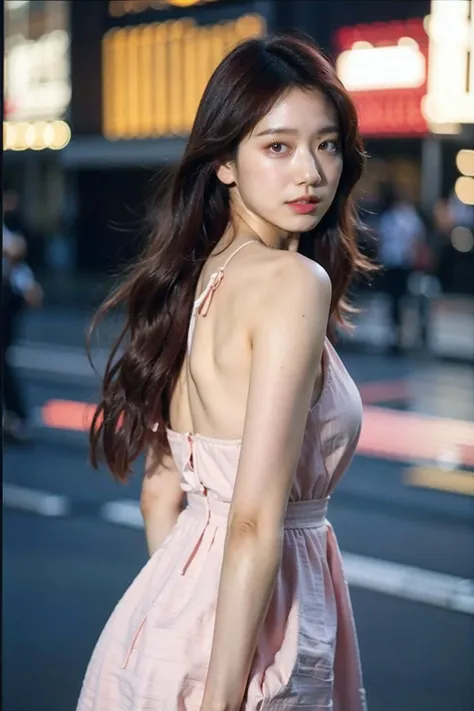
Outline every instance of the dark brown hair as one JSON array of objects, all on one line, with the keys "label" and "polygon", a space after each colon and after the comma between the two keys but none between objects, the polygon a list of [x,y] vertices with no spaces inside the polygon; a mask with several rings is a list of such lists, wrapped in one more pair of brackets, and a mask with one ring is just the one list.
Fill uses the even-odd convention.
[{"label": "dark brown hair", "polygon": [[158,431],[153,436],[153,445],[159,457],[168,449],[165,427],[168,423],[170,399],[185,358],[188,326],[198,278],[203,265],[220,240],[230,220],[229,191],[216,177],[216,165],[234,155],[240,143],[266,115],[278,99],[294,88],[322,91],[337,109],[342,144],[343,170],[336,196],[328,212],[313,232],[302,235],[299,251],[319,262],[329,274],[332,284],[331,325],[344,324],[344,314],[350,309],[344,298],[354,271],[369,268],[357,247],[355,232],[355,212],[349,195],[361,175],[365,159],[354,105],[337,76],[334,68],[308,36],[291,33],[246,41],[233,50],[215,70],[204,93],[182,158],[160,203],[156,223],[149,245],[129,271],[124,282],[100,307],[90,331],[106,313],[118,306],[125,307],[126,317],[122,331],[113,348],[104,374],[101,397],[90,428],[91,461],[95,468],[103,457],[112,472],[119,480],[126,480],[131,465],[150,441],[150,424],[158,423]]}]

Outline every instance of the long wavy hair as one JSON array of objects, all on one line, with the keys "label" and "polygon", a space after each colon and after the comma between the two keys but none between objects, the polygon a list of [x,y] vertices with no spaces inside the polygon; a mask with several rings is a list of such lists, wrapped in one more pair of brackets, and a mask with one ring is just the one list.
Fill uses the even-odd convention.
[{"label": "long wavy hair", "polygon": [[[90,334],[104,315],[119,306],[125,308],[125,324],[112,349],[103,378],[101,397],[90,426],[90,456],[95,468],[103,458],[116,479],[126,480],[132,464],[148,444],[152,444],[158,461],[169,448],[165,430],[169,420],[169,403],[185,358],[188,326],[198,279],[204,263],[216,247],[230,221],[229,190],[216,176],[216,167],[236,154],[239,145],[281,97],[295,88],[321,91],[335,106],[339,120],[343,160],[342,176],[332,205],[317,227],[301,236],[299,252],[321,263],[332,281],[331,327],[346,324],[345,316],[350,310],[345,295],[354,272],[371,268],[358,249],[355,234],[356,214],[350,195],[362,172],[365,160],[354,104],[338,78],[333,66],[308,36],[293,32],[245,41],[228,54],[213,73],[202,97],[184,153],[159,203],[155,224],[148,245],[128,271],[118,289],[103,303],[92,322]],[[157,433],[150,434],[150,423],[158,423]]]}]

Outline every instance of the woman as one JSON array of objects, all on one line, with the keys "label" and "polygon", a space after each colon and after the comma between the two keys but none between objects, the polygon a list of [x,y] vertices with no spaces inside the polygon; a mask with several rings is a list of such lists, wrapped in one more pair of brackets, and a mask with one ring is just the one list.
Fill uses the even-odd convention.
[{"label": "woman", "polygon": [[102,398],[92,425],[92,462],[97,465],[99,445],[114,476],[124,480],[135,457],[149,448],[141,502],[151,557],[115,609],[97,645],[83,685],[78,709],[248,711],[304,708],[361,711],[365,705],[351,608],[335,537],[325,517],[328,497],[352,458],[360,428],[361,402],[356,388],[325,334],[344,317],[344,294],[354,268],[364,265],[355,246],[350,192],[360,176],[364,160],[354,107],[331,66],[307,37],[275,36],[244,42],[223,60],[207,86],[186,148],[150,246],[116,294],[107,301],[101,313],[122,303],[127,309],[127,323],[105,375]]}]

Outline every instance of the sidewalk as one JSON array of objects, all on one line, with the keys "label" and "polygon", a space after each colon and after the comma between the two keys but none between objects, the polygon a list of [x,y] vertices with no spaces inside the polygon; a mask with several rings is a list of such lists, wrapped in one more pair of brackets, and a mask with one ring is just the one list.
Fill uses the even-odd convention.
[{"label": "sidewalk", "polygon": [[[474,363],[474,299],[464,296],[444,295],[431,300],[430,309],[431,347],[430,356]],[[365,294],[356,304],[361,311],[353,319],[354,331],[341,339],[341,344],[347,348],[351,348],[378,351],[385,349],[390,343],[391,327],[388,315],[388,302],[384,294],[374,293],[367,296]],[[407,302],[405,313],[405,325],[404,332],[405,340],[409,348],[415,339],[416,327],[416,315],[413,305]]]}]

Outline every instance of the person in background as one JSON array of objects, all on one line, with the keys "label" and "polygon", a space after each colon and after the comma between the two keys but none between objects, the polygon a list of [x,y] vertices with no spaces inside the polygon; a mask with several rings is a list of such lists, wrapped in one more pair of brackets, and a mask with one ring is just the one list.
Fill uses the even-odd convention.
[{"label": "person in background", "polygon": [[408,293],[409,276],[417,269],[426,258],[425,226],[416,208],[404,190],[391,188],[386,191],[386,197],[383,211],[378,222],[378,250],[379,258],[383,271],[385,290],[390,300],[390,315],[393,337],[389,347],[390,353],[397,354],[404,350],[403,333],[403,302]]},{"label": "person in background", "polygon": [[3,402],[4,406],[3,425],[3,432],[6,438],[18,442],[25,442],[29,440],[28,421],[28,413],[20,381],[8,358],[8,352],[17,337],[20,320],[25,307],[34,308],[40,308],[43,301],[43,292],[32,271],[25,260],[27,249],[26,242],[21,235],[12,233],[4,224],[3,229],[2,264],[2,290],[1,311],[2,319],[1,342],[1,352],[3,379]]},{"label": "person in background", "polygon": [[25,227],[20,208],[21,201],[19,192],[11,186],[4,186],[2,198],[3,212],[3,224],[12,234],[25,236]]}]

